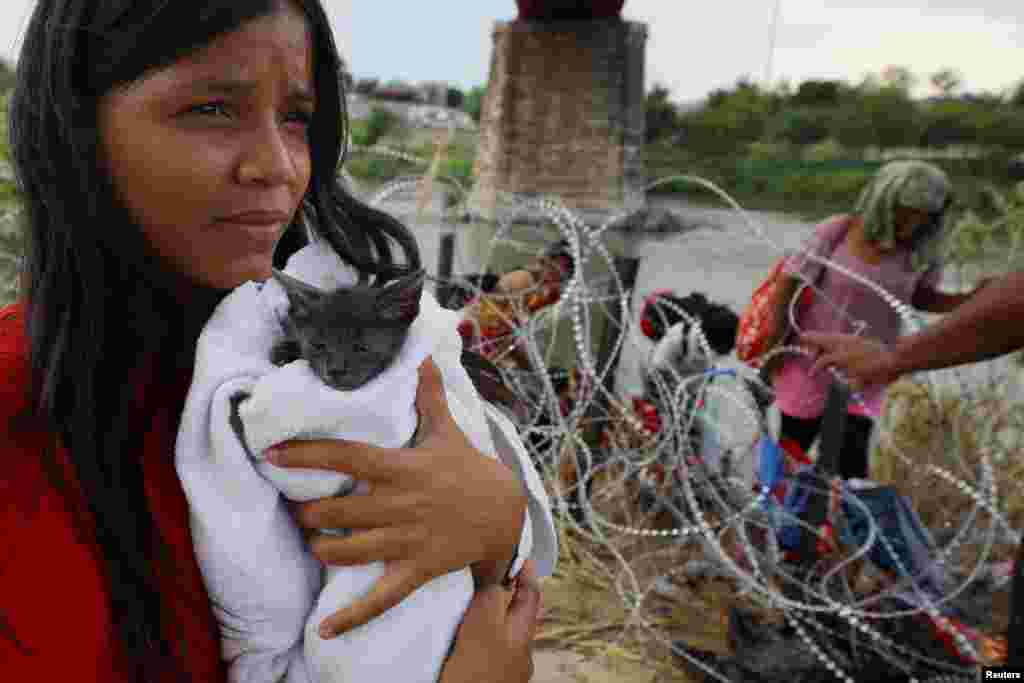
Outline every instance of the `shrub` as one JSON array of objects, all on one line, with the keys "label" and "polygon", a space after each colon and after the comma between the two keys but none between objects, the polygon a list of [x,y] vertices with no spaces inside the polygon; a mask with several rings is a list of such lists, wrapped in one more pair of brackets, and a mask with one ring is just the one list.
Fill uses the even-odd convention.
[{"label": "shrub", "polygon": [[352,144],[359,146],[370,146],[370,131],[367,121],[356,121],[351,121],[350,135]]},{"label": "shrub", "polygon": [[400,160],[389,157],[370,157],[361,156],[347,160],[345,168],[355,179],[378,183],[387,181],[402,175],[404,168],[408,165]]},{"label": "shrub", "polygon": [[384,136],[393,130],[399,123],[399,117],[391,111],[383,107],[376,106],[372,108],[369,116],[366,122],[366,145],[374,145]]},{"label": "shrub", "polygon": [[793,108],[782,111],[771,122],[771,137],[797,145],[804,145],[817,143],[828,137],[830,125],[830,113],[826,110]]},{"label": "shrub", "polygon": [[481,120],[483,100],[486,93],[486,88],[481,86],[475,86],[466,93],[463,100],[463,108],[471,117],[475,122],[479,124]]},{"label": "shrub", "polygon": [[861,191],[874,174],[869,170],[842,170],[833,173],[815,172],[794,173],[784,177],[781,184],[781,192],[785,197],[804,202],[847,203],[852,206]]},{"label": "shrub", "polygon": [[979,119],[976,113],[976,108],[970,104],[956,100],[940,103],[923,112],[923,117],[924,124],[920,144],[926,147],[947,147],[952,145],[973,143],[977,140],[980,133],[979,126]]},{"label": "shrub", "polygon": [[444,163],[442,172],[443,174],[467,184],[471,183],[473,178],[473,167],[474,163],[472,159],[460,158],[450,158]]},{"label": "shrub", "polygon": [[788,159],[793,157],[793,146],[784,142],[772,142],[758,141],[748,145],[748,158],[761,160],[774,159]]},{"label": "shrub", "polygon": [[807,161],[831,161],[849,158],[849,153],[838,141],[833,138],[828,138],[803,149],[802,158]]},{"label": "shrub", "polygon": [[[975,264],[998,259],[1005,259],[1009,268],[1016,268],[1024,257],[1024,183],[1019,183],[1014,189],[1005,194],[991,186],[986,187],[984,194],[987,200],[983,205],[965,211],[954,224],[946,251],[946,258],[950,263],[960,266]],[[992,218],[986,220],[986,214]]]}]

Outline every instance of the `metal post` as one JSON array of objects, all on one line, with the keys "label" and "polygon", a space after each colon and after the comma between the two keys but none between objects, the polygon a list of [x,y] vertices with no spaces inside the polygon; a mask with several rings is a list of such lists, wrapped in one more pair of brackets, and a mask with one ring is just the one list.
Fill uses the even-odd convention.
[{"label": "metal post", "polygon": [[452,222],[453,218],[447,210],[456,202],[451,192],[445,192],[444,197],[444,211],[442,217],[442,231],[440,237],[437,277],[439,281],[435,289],[436,298],[441,306],[445,307],[450,297],[453,288],[451,282],[453,270],[455,239],[455,230]]}]

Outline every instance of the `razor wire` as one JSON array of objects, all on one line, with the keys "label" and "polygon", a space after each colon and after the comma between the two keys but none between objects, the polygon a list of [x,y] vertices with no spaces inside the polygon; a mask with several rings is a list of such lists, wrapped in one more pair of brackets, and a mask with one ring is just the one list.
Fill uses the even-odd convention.
[{"label": "razor wire", "polygon": [[[942,464],[919,462],[921,455],[898,443],[889,418],[876,421],[880,445],[905,467],[956,493],[968,509],[961,520],[944,520],[953,535],[934,548],[934,565],[958,570],[937,595],[900,557],[866,505],[851,488],[838,487],[838,503],[857,510],[869,523],[868,538],[832,564],[801,576],[783,560],[777,537],[769,532],[756,544],[747,529],[768,529],[771,492],[734,472],[711,471],[702,460],[693,435],[712,433],[734,464],[750,474],[760,441],[774,435],[750,388],[771,392],[755,368],[743,365],[726,368],[715,357],[699,319],[665,301],[694,332],[707,372],[683,377],[672,368],[650,375],[659,400],[660,429],[652,434],[630,407],[630,398],[607,390],[611,364],[596,357],[596,335],[601,326],[615,338],[607,358],[617,358],[629,345],[642,358],[633,314],[612,319],[608,310],[629,312],[632,295],[623,285],[607,242],[608,231],[631,212],[618,210],[595,227],[554,197],[527,197],[501,193],[494,218],[458,225],[461,236],[486,229],[490,238],[483,262],[485,272],[501,248],[528,258],[542,255],[536,244],[563,240],[575,266],[556,302],[540,311],[525,311],[520,296],[509,296],[499,311],[508,334],[492,342],[494,360],[526,409],[516,416],[519,429],[550,494],[557,521],[613,558],[606,570],[630,615],[628,620],[712,678],[730,680],[677,644],[649,616],[655,579],[645,582],[617,542],[626,538],[647,538],[668,544],[664,550],[682,555],[693,539],[734,580],[750,603],[776,610],[826,670],[842,681],[856,681],[856,671],[843,667],[834,654],[837,641],[859,639],[853,652],[869,652],[916,679],[916,672],[953,679],[973,675],[973,665],[992,659],[948,617],[950,605],[981,580],[995,551],[1020,542],[1005,512],[1005,497],[1024,491],[1019,481],[1015,491],[1000,490],[996,466],[1012,459],[997,434],[1012,408],[1003,404],[992,418],[980,421],[969,408],[983,399],[965,377],[953,371],[946,383],[929,376],[914,378],[927,404],[938,407],[943,396],[956,395],[964,406],[947,426],[956,436]],[[886,635],[885,622],[923,616],[953,641],[960,659],[921,652]],[[859,596],[849,574],[878,545],[898,566],[888,586]],[[911,332],[924,325],[920,315],[877,283],[828,259],[806,251],[803,255],[877,293]],[[678,179],[710,190],[729,206],[752,237],[784,253],[763,225],[712,182],[681,174],[652,183],[648,189]],[[555,342],[567,327],[573,354],[569,391],[576,391],[567,410],[560,410],[567,390],[556,388],[549,369]],[[383,210],[419,191],[425,176],[406,176],[382,185],[367,200]],[[457,197],[456,213],[467,215],[468,190],[459,180],[439,175],[429,178]],[[667,528],[634,522],[646,516],[638,506],[643,492],[651,508],[667,513],[673,523]],[[600,501],[614,499],[636,513],[623,524]],[[777,355],[813,357],[813,352],[797,344],[771,350],[765,360]],[[732,407],[728,419],[705,410],[709,397]],[[452,283],[480,298],[496,296],[455,276]],[[977,446],[973,465],[960,430],[972,429]],[[380,148],[367,152],[389,154],[426,167],[428,161]],[[957,557],[967,545],[976,561],[960,567]],[[790,323],[799,330],[795,296],[789,310]],[[526,367],[506,362],[514,351],[527,360]],[[596,443],[585,434],[595,429],[606,439]],[[671,578],[685,567],[677,567],[655,578]],[[803,284],[827,299],[827,294],[813,283]],[[737,380],[727,387],[718,380],[721,376]],[[734,536],[732,552],[723,538]],[[846,379],[829,368],[837,382]],[[790,515],[786,524],[802,523]]]}]

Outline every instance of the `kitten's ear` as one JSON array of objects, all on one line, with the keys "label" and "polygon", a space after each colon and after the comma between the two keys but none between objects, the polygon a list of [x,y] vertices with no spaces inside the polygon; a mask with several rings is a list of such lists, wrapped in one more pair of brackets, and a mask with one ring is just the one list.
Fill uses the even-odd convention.
[{"label": "kitten's ear", "polygon": [[273,276],[284,289],[292,306],[292,314],[300,314],[309,310],[311,306],[323,297],[324,292],[277,269],[273,269]]},{"label": "kitten's ear", "polygon": [[381,292],[378,299],[378,310],[381,317],[386,320],[404,321],[409,322],[413,321],[419,313],[420,303],[425,277],[425,271],[421,269],[388,283]]}]

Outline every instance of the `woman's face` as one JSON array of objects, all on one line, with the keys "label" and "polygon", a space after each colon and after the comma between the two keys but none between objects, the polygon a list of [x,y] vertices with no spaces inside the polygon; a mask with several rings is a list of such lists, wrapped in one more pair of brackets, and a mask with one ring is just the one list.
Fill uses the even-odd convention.
[{"label": "woman's face", "polygon": [[311,173],[308,127],[315,107],[311,38],[305,16],[289,2],[274,13],[247,23],[235,31],[222,35],[196,53],[123,88],[108,93],[100,102],[99,118],[107,164],[117,195],[141,226],[151,246],[169,267],[195,284],[222,289],[230,289],[246,281],[270,278],[274,247],[295,214],[307,190]]},{"label": "woman's face", "polygon": [[916,209],[896,205],[894,212],[895,230],[896,240],[901,243],[910,243],[916,230],[926,224],[929,220],[930,216],[928,212]]}]

